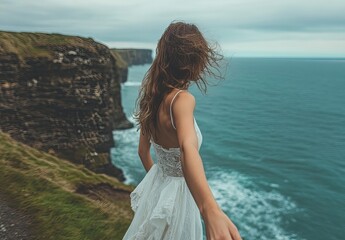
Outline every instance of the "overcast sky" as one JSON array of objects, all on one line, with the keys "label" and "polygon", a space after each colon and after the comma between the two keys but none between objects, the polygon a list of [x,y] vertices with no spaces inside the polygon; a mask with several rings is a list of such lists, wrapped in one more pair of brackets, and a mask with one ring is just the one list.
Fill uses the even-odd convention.
[{"label": "overcast sky", "polygon": [[166,0],[121,0],[43,0],[39,1],[21,0],[0,0],[0,30],[20,31],[52,32],[90,37],[111,47],[124,47],[147,48],[155,49],[158,39],[172,20],[181,20],[196,24],[208,39],[219,43],[225,55],[232,56],[272,56],[345,57],[345,0],[329,0],[325,1],[317,0],[242,0]]}]

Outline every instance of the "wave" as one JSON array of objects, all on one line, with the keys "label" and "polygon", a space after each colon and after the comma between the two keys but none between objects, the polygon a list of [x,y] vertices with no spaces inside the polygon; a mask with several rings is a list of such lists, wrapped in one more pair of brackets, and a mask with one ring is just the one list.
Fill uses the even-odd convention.
[{"label": "wave", "polygon": [[[208,180],[212,192],[216,200],[226,214],[232,219],[239,229],[240,233],[245,239],[280,240],[289,240],[300,239],[296,234],[286,232],[282,225],[284,216],[298,210],[296,205],[292,200],[278,192],[279,185],[273,183],[269,184],[270,191],[266,191],[262,189],[252,180],[244,175],[234,171],[230,172],[226,172],[222,169],[217,168],[210,170],[214,173]],[[288,220],[294,221],[292,218]]]},{"label": "wave", "polygon": [[124,83],[121,83],[122,86],[141,86],[142,82],[130,82],[128,81]]},{"label": "wave", "polygon": [[[140,180],[144,177],[144,169],[140,160],[137,153],[137,149],[139,140],[139,131],[138,133],[135,127],[134,128],[122,130],[117,130],[113,131],[113,135],[115,143],[115,147],[111,149],[111,155],[112,161],[115,165],[123,170],[126,180],[123,182],[126,184],[130,184],[137,185]],[[129,116],[128,119],[133,122],[133,117]]]}]

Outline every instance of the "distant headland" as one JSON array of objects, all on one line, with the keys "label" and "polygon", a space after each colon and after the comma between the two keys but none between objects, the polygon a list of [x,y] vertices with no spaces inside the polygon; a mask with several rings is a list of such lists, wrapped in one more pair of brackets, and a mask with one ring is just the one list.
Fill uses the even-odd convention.
[{"label": "distant headland", "polygon": [[128,73],[128,67],[135,65],[139,65],[148,64],[152,63],[153,60],[152,55],[152,50],[150,49],[135,49],[129,48],[123,49],[115,48],[111,48],[111,51],[114,56],[117,60],[119,68],[120,76],[121,81],[122,83],[127,81]]}]

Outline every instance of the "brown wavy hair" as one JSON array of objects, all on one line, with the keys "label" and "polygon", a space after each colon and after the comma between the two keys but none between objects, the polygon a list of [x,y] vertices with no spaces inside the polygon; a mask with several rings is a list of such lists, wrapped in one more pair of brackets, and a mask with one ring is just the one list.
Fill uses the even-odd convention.
[{"label": "brown wavy hair", "polygon": [[223,58],[223,55],[217,52],[217,43],[211,46],[206,40],[196,25],[179,21],[177,22],[173,21],[165,30],[158,42],[156,50],[156,56],[152,64],[143,79],[136,102],[136,111],[133,118],[137,121],[138,127],[137,131],[141,128],[143,135],[148,134],[148,138],[155,134],[155,130],[158,126],[158,109],[165,95],[171,92],[174,88],[181,89],[187,89],[192,82],[196,83],[199,89],[206,94],[207,86],[206,76],[212,76],[219,79],[223,79],[220,69],[220,62]]}]

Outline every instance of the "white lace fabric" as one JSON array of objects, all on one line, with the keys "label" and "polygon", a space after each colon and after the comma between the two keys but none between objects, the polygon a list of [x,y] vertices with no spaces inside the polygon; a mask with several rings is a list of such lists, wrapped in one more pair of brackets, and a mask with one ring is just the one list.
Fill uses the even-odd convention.
[{"label": "white lace fabric", "polygon": [[[157,159],[157,164],[161,169],[163,171],[163,175],[165,176],[178,177],[183,177],[183,173],[181,163],[181,152],[179,147],[173,148],[165,148],[158,144],[153,141],[153,139],[150,139],[150,142],[153,144]],[[198,143],[198,148],[199,150],[202,142],[202,137],[201,132],[199,128],[195,119],[194,117],[194,127],[197,135]]]},{"label": "white lace fabric", "polygon": [[170,176],[173,177],[183,177],[183,173],[181,163],[181,155],[180,148],[171,148],[167,149],[162,147],[163,146],[156,144],[152,139],[151,142],[154,146],[155,151],[157,158],[157,165],[161,168],[164,177]]}]

